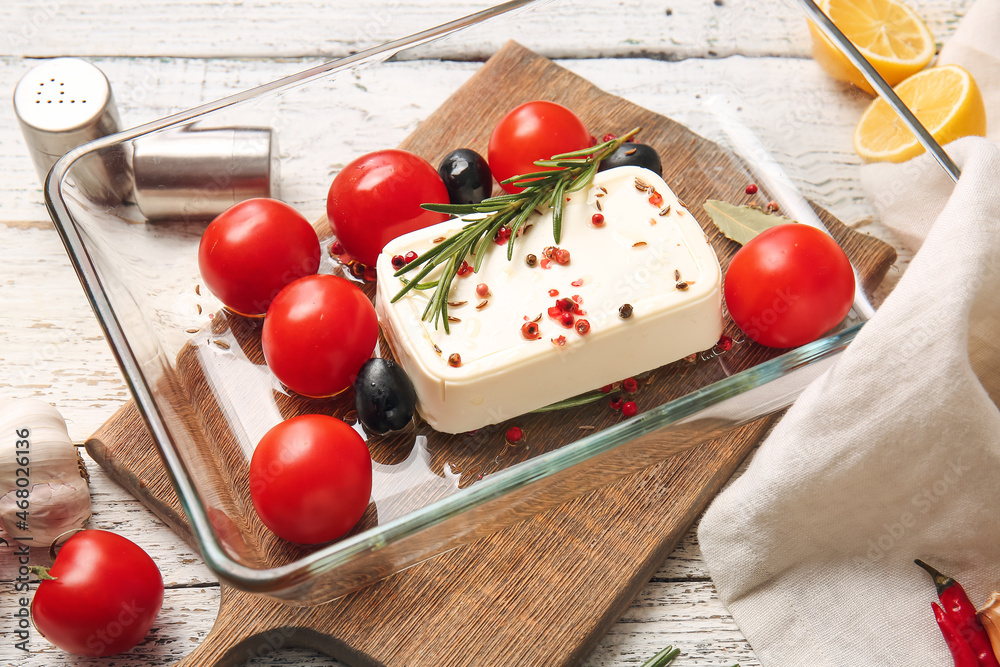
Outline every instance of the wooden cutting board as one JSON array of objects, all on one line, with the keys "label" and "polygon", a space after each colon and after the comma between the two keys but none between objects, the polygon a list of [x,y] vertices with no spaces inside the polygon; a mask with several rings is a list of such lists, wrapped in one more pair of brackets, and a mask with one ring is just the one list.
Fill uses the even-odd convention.
[{"label": "wooden cutting board", "polygon": [[[549,667],[577,664],[587,656],[776,418],[761,420],[489,536],[419,564],[330,603],[301,609],[223,586],[219,617],[209,636],[180,665],[240,665],[256,654],[283,646],[309,646],[355,666],[534,665]],[[402,144],[435,163],[450,149],[465,146],[484,152],[489,130],[508,109],[530,99],[550,99],[572,107],[589,127],[621,132],[642,125],[642,140],[655,146],[664,158],[666,180],[708,231],[724,266],[737,247],[719,236],[700,209],[707,197],[742,203],[749,199],[742,191],[752,178],[741,162],[712,143],[668,119],[607,94],[577,76],[515,44],[506,45]],[[117,412],[87,443],[88,452],[117,480],[188,541],[193,541],[178,500],[167,479],[155,447],[132,403]],[[890,246],[850,230],[823,210],[816,210],[851,257],[869,291],[879,284],[896,255]],[[563,411],[529,423],[536,441],[565,441],[568,424],[578,424],[580,413]],[[685,369],[674,366],[648,376],[645,400],[658,400],[685,389]],[[776,353],[746,342],[716,365],[723,376]],[[602,404],[588,407],[598,422],[622,418]],[[239,460],[231,471],[236,488],[246,473]],[[253,337],[236,335],[252,359]],[[199,385],[193,365],[183,381]],[[321,219],[317,230],[328,235],[329,228]],[[769,194],[761,192],[755,203],[766,203]],[[378,460],[380,443],[375,442],[372,455]],[[483,460],[493,460],[494,453],[486,450]],[[186,367],[183,352],[178,367]]]}]

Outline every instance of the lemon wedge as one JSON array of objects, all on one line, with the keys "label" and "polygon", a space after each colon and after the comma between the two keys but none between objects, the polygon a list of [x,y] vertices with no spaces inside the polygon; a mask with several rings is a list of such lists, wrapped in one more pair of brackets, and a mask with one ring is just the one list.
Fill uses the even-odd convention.
[{"label": "lemon wedge", "polygon": [[[986,136],[986,110],[980,89],[968,71],[958,65],[945,65],[924,70],[908,78],[893,89],[939,143],[943,145],[961,137],[971,135]],[[864,160],[901,162],[920,154],[925,150],[916,137],[882,98],[876,98],[861,117],[854,134],[854,148]]]},{"label": "lemon wedge", "polygon": [[[898,0],[823,0],[820,7],[840,30],[847,36],[888,83],[893,86],[923,69],[933,57],[936,49],[933,36],[924,22],[913,10]],[[810,20],[809,27],[813,42],[813,56],[821,67],[836,79],[852,83],[869,93],[875,93],[861,73]]]}]

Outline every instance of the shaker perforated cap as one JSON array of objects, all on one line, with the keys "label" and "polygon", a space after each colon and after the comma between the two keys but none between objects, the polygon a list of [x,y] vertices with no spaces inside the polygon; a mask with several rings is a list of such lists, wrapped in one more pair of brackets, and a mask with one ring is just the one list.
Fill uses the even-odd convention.
[{"label": "shaker perforated cap", "polygon": [[57,58],[45,62],[28,71],[18,83],[14,92],[14,108],[39,177],[42,181],[57,159],[76,146],[119,131],[120,123],[110,84],[102,71],[88,62],[74,58]]}]

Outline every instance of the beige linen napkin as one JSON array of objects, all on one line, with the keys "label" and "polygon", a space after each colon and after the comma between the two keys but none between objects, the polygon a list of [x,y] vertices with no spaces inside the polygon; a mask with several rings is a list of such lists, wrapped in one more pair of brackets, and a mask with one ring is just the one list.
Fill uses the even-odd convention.
[{"label": "beige linen napkin", "polygon": [[[952,665],[952,661],[930,610],[936,595],[929,576],[912,563],[919,557],[961,581],[975,604],[982,606],[991,591],[1000,589],[1000,295],[1000,149],[984,138],[965,138],[946,147],[964,173],[956,186],[926,154],[902,165],[865,166],[862,179],[882,217],[912,249],[921,248],[891,295],[829,372],[810,385],[757,452],[745,474],[717,498],[701,521],[698,539],[719,594],[765,667]],[[952,40],[969,39],[941,54],[961,61],[978,78],[976,62],[993,62],[992,76],[1000,78],[1000,0],[979,0]],[[989,118],[1000,125],[1000,83],[989,84]]]},{"label": "beige linen napkin", "polygon": [[720,596],[765,667],[951,665],[949,654],[934,621],[929,604],[936,598],[930,578],[912,562],[918,557],[957,577],[980,606],[993,588],[1000,589],[1000,414],[994,402],[1000,397],[1000,150],[984,139],[968,138],[948,146],[964,173],[921,249],[891,295],[833,367],[805,391],[760,448],[744,475],[715,500],[698,528],[702,551]]}]

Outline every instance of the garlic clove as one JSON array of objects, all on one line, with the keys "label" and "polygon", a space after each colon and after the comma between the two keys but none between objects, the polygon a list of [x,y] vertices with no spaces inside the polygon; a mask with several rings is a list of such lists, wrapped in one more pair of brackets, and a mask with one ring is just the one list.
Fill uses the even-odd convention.
[{"label": "garlic clove", "polygon": [[81,527],[91,515],[87,473],[79,452],[70,439],[65,421],[57,409],[41,400],[29,399],[0,399],[0,525],[14,539],[33,546],[46,546],[52,539],[65,531]]},{"label": "garlic clove", "polygon": [[[18,478],[28,476],[30,485],[55,481],[71,481],[80,476],[76,449],[71,440],[63,417],[55,407],[37,399],[0,400],[0,495],[17,488]],[[27,433],[27,437],[21,437],[18,432]]]},{"label": "garlic clove", "polygon": [[[18,498],[16,489],[0,497],[0,526],[14,539],[30,546],[47,547],[60,535],[71,530],[82,528],[91,516],[91,505],[88,485],[81,477],[76,482],[66,483],[59,482],[38,484],[31,487],[26,498]],[[27,510],[23,509],[18,503],[27,499]]]},{"label": "garlic clove", "polygon": [[984,608],[978,612],[978,616],[989,637],[994,654],[1000,659],[1000,593],[994,592]]}]

